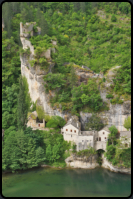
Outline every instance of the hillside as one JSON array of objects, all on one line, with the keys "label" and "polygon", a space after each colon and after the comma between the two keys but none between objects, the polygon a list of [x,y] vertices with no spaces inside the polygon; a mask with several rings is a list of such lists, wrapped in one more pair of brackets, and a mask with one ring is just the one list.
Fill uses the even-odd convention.
[{"label": "hillside", "polygon": [[[83,129],[93,113],[99,117],[100,122],[104,125],[116,125],[118,131],[125,130],[124,124],[125,118],[131,115],[131,5],[126,2],[99,2],[7,2],[2,5],[2,100],[2,128],[6,131],[4,132],[3,159],[3,170],[9,169],[13,170],[31,168],[40,164],[45,160],[50,164],[55,162],[62,161],[69,155],[64,152],[72,147],[65,141],[60,133],[60,128],[64,125],[71,115],[78,115]],[[36,110],[40,121],[45,117],[46,126],[55,128],[54,130],[46,132],[32,131],[32,129],[26,127],[28,116],[28,112],[32,112]],[[22,137],[23,143],[18,142]],[[7,154],[10,148],[10,156]],[[31,160],[34,156],[34,161]],[[31,149],[33,153],[30,154]]]},{"label": "hillside", "polygon": [[[128,3],[84,3],[74,2],[76,3],[48,3],[38,4],[38,9],[36,3],[7,3],[3,4],[3,18],[5,27],[4,28],[3,35],[7,34],[8,37],[13,36],[9,41],[14,39],[14,45],[21,46],[19,35],[19,24],[22,20],[22,23],[36,21],[36,25],[34,27],[35,32],[37,31],[36,26],[41,27],[41,35],[29,37],[37,55],[35,61],[30,62],[33,68],[36,64],[40,64],[42,70],[46,71],[44,79],[46,92],[54,92],[54,95],[51,95],[50,100],[51,106],[57,108],[61,107],[62,111],[68,111],[74,114],[78,114],[81,110],[84,112],[94,112],[108,110],[109,108],[109,104],[121,104],[125,101],[130,100],[131,86],[131,27],[130,4]],[[49,49],[50,47],[55,48],[54,53],[51,54],[52,62],[55,65],[52,69],[52,73],[47,73],[50,62],[38,54]],[[11,15],[11,19],[8,23],[7,21],[9,14],[5,15],[4,9],[9,9],[10,7],[13,11]],[[8,64],[3,69],[3,79],[10,76],[13,72],[7,73]],[[111,71],[116,67],[115,72],[111,76]],[[30,6],[30,13],[25,11],[29,8],[26,6]],[[8,43],[4,36],[2,41]],[[89,78],[93,75],[88,75],[90,74],[94,74],[95,78]],[[6,83],[4,79],[2,83]]]}]

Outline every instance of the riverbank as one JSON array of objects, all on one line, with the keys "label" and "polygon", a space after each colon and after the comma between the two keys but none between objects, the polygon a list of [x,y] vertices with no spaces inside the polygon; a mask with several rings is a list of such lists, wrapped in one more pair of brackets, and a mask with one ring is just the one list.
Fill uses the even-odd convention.
[{"label": "riverbank", "polygon": [[113,166],[111,162],[107,161],[106,156],[105,158],[103,153],[102,156],[102,162],[101,166],[97,163],[97,157],[98,159],[97,155],[95,155],[88,159],[85,158],[87,157],[79,157],[75,156],[72,154],[71,156],[66,159],[65,160],[65,161],[67,165],[67,167],[77,168],[86,169],[94,169],[98,167],[102,167],[102,168],[107,169],[113,172],[120,173],[131,174],[131,168],[127,168],[121,167]]},{"label": "riverbank", "polygon": [[131,168],[120,167],[114,166],[106,159],[106,156],[105,158],[103,153],[102,155],[102,163],[101,167],[102,167],[106,169],[110,169],[108,170],[119,173],[131,174]]},{"label": "riverbank", "polygon": [[[84,169],[94,169],[98,167],[102,167],[103,169],[107,169],[113,172],[119,173],[130,174],[131,174],[131,168],[124,168],[122,167],[118,168],[117,166],[113,166],[104,156],[104,154],[102,154],[102,165],[100,166],[97,162],[97,156],[95,155],[88,159],[87,160],[85,156],[83,157],[77,157],[72,154],[70,154],[72,155],[65,159],[66,165],[65,167],[58,166],[54,166],[47,164],[43,164],[39,166],[31,168],[24,170],[18,170],[14,172],[17,173],[18,173],[22,171],[26,171],[31,170],[37,168],[46,168],[61,169],[68,168],[79,169],[77,168]],[[10,170],[6,170],[8,171],[3,171],[2,174],[11,173],[13,172]]]}]

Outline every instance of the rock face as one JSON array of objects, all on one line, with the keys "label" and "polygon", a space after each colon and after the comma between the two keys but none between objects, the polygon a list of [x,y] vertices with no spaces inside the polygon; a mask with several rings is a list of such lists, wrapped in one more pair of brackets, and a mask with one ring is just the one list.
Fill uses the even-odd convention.
[{"label": "rock face", "polygon": [[131,174],[131,168],[119,168],[115,166],[114,166],[108,161],[107,160],[102,153],[102,167],[110,170],[114,172],[118,172],[127,174]]},{"label": "rock face", "polygon": [[[114,125],[115,125],[119,132],[120,131],[126,131],[125,127],[123,126],[125,118],[127,118],[130,114],[131,116],[131,101],[127,101],[122,104],[118,104],[112,105],[110,102],[110,107],[108,111],[105,111],[98,114],[101,118],[103,121],[103,123],[107,123],[109,126]],[[84,129],[85,123],[87,123],[88,122],[90,117],[91,117],[92,114],[90,113],[86,113],[80,112],[80,118],[81,126],[82,130],[86,130]]]},{"label": "rock face", "polygon": [[23,49],[27,49],[29,46],[31,54],[28,56],[24,54],[21,57],[20,55],[21,67],[21,74],[26,77],[28,83],[30,96],[33,102],[37,101],[44,109],[46,114],[51,115],[49,116],[56,115],[57,115],[65,119],[67,114],[68,118],[70,114],[68,114],[64,111],[62,112],[58,109],[53,110],[49,103],[50,95],[48,94],[46,94],[44,86],[45,83],[42,77],[52,71],[53,66],[54,68],[54,63],[52,63],[51,56],[51,51],[55,52],[55,49],[53,48],[48,49],[46,52],[44,52],[42,56],[45,56],[46,59],[49,59],[48,64],[49,62],[49,69],[48,71],[42,70],[41,71],[40,66],[33,66],[32,68],[29,62],[29,61],[34,59],[34,48],[31,44],[31,43],[28,39],[30,36],[40,34],[41,31],[39,27],[37,27],[38,31],[39,32],[34,33],[33,28],[33,27],[35,24],[36,23],[29,24],[31,23],[26,23],[24,26],[21,22],[20,25],[20,39],[22,43]]},{"label": "rock face", "polygon": [[71,156],[66,159],[65,160],[65,161],[67,165],[67,167],[80,168],[91,169],[95,169],[93,168],[99,167],[99,163],[98,165],[97,160],[98,156],[96,155],[92,156],[92,159],[91,157],[89,158],[84,157],[86,156],[82,157],[79,157],[72,154]]}]

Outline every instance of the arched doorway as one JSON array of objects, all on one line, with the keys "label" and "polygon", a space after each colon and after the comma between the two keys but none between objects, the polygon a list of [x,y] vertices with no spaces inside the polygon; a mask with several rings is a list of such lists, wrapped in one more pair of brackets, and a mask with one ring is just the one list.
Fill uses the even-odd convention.
[{"label": "arched doorway", "polygon": [[98,149],[97,151],[98,159],[97,161],[101,167],[102,164],[102,155],[105,151],[102,149]]}]

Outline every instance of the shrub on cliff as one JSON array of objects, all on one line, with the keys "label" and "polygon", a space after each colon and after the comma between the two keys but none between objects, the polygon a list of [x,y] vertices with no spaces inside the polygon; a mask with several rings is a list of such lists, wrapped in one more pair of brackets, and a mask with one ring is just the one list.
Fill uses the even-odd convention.
[{"label": "shrub on cliff", "polygon": [[59,116],[52,116],[50,120],[47,122],[46,127],[50,127],[49,128],[51,127],[52,128],[62,128],[66,123],[64,119]]},{"label": "shrub on cliff", "polygon": [[124,122],[124,126],[128,131],[130,129],[131,131],[131,116],[130,116],[126,118]]},{"label": "shrub on cliff", "polygon": [[90,116],[89,121],[90,122],[86,123],[85,128],[87,130],[91,129],[92,130],[97,130],[97,131],[101,130],[104,126],[104,124],[102,122],[100,117],[96,116],[97,115],[93,113],[91,117]]}]

